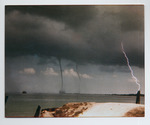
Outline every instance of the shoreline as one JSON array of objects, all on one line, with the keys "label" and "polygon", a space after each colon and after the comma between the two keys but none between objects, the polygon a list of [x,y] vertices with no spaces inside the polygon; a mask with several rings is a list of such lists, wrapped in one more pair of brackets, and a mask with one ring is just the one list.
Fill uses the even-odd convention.
[{"label": "shoreline", "polygon": [[[22,93],[5,93],[5,96],[12,95],[62,95],[60,96],[67,95],[65,96],[70,95],[87,95],[91,96],[89,95],[94,96],[100,96],[98,95],[103,96],[101,95],[108,96],[106,95],[111,96],[136,96],[136,94],[93,94],[79,93],[62,93],[64,94],[60,93],[62,94],[58,93],[24,93],[26,94]],[[145,95],[146,94],[141,94],[139,95],[144,97]]]}]

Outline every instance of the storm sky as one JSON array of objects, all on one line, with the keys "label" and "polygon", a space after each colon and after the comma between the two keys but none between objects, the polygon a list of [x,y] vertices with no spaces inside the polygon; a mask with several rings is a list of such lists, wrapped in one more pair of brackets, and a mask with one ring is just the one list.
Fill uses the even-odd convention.
[{"label": "storm sky", "polygon": [[133,70],[141,85],[141,92],[145,94],[144,85],[144,11],[144,6],[140,5],[117,6],[113,5],[101,6],[103,5],[91,6],[71,6],[69,5],[65,6],[63,5],[59,6],[54,5],[50,6],[6,6],[5,9],[5,88],[6,92],[21,92],[25,90],[30,93],[59,93],[61,86],[61,77],[59,64],[59,60],[61,60],[64,88],[65,93],[74,93],[109,94],[117,94],[136,93],[138,87],[135,83],[130,74],[130,71],[127,66],[126,60],[121,50],[121,42],[123,43],[125,51],[130,61]]}]

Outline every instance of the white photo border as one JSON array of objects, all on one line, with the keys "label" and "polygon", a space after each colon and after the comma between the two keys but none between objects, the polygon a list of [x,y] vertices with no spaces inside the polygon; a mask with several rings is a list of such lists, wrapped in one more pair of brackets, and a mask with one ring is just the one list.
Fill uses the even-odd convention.
[{"label": "white photo border", "polygon": [[[0,18],[1,16],[0,25],[0,81],[1,79],[0,88],[0,124],[3,125],[20,125],[34,124],[39,125],[47,123],[48,124],[68,124],[72,125],[81,124],[85,124],[90,125],[90,124],[94,125],[103,124],[108,125],[106,124],[125,125],[137,125],[135,124],[142,125],[148,125],[150,122],[150,76],[149,78],[150,70],[150,55],[149,57],[150,49],[150,18],[149,14],[150,10],[150,1],[148,0],[97,0],[48,0],[37,0],[39,1],[33,0],[1,0],[0,3]],[[145,117],[141,118],[5,118],[5,110],[4,101],[5,93],[4,95],[5,87],[5,51],[4,53],[5,47],[5,5],[139,5],[137,4],[144,5],[145,16],[145,24],[144,22],[145,28],[145,33],[144,31],[145,37]]]}]

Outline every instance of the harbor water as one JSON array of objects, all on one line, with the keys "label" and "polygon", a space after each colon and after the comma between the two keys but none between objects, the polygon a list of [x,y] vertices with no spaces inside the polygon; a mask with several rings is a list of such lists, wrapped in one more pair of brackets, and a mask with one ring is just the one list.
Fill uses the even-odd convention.
[{"label": "harbor water", "polygon": [[[39,105],[40,105],[41,109],[57,107],[59,107],[69,102],[97,102],[101,103],[110,102],[129,103],[135,103],[136,99],[136,96],[118,95],[104,95],[86,94],[7,94],[8,98],[6,103],[5,106],[5,117],[33,117],[38,106]],[[141,104],[144,104],[144,96],[141,96]]]}]

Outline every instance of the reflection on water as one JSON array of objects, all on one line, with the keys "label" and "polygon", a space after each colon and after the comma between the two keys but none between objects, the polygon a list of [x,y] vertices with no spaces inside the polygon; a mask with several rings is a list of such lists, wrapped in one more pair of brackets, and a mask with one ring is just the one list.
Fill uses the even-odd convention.
[{"label": "reflection on water", "polygon": [[[130,103],[135,103],[136,99],[136,96],[131,96],[113,95],[98,95],[78,94],[65,94],[61,95],[57,94],[7,94],[8,98],[7,102],[5,106],[5,116],[8,117],[22,116],[27,117],[33,117],[35,113],[37,106],[40,105],[42,109],[46,108],[59,107],[66,103],[71,102],[107,102],[111,102]],[[144,98],[145,97],[141,96],[141,103],[144,104]]]}]

